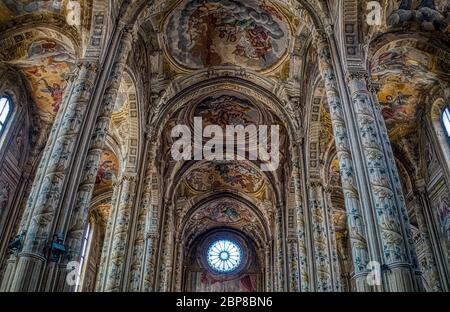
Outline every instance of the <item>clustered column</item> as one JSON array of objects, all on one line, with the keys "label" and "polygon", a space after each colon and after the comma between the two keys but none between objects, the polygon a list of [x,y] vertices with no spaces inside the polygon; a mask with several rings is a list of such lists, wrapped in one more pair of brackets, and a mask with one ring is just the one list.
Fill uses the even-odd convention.
[{"label": "clustered column", "polygon": [[113,183],[113,194],[111,200],[111,210],[110,210],[103,243],[102,248],[99,266],[99,271],[97,275],[96,286],[96,291],[102,291],[104,288],[104,284],[105,276],[107,269],[107,264],[109,260],[109,249],[112,243],[113,235],[113,231],[115,224],[116,217],[117,211],[113,208],[117,207],[117,202],[121,188],[121,181],[115,180]]},{"label": "clustered column", "polygon": [[424,249],[424,261],[421,266],[425,274],[428,274],[428,278],[429,286],[431,290],[436,292],[443,291],[443,287],[442,286],[436,259],[432,249],[433,244],[432,244],[430,236],[430,232],[427,225],[428,223],[425,216],[428,203],[426,197],[425,182],[422,180],[415,182],[418,187],[418,191],[414,198],[414,209],[416,217],[417,223],[421,238],[423,241]]},{"label": "clustered column", "polygon": [[99,66],[97,60],[82,60],[78,65],[78,76],[66,94],[60,111],[53,126],[34,181],[24,216],[28,220],[23,220],[20,232],[26,231],[26,235],[21,253],[18,255],[17,266],[13,279],[11,291],[38,291],[39,277],[48,257],[46,250],[54,237],[49,237],[52,230],[52,225],[60,207],[60,198],[67,181],[67,173],[73,161],[75,147],[80,136],[81,128],[87,112]]},{"label": "clustered column", "polygon": [[328,232],[325,217],[325,210],[323,198],[322,185],[320,182],[310,182],[308,189],[309,189],[309,206],[311,213],[312,234],[313,242],[313,250],[315,262],[315,266],[316,290],[320,292],[326,292],[333,291],[331,261],[328,248]]},{"label": "clustered column", "polygon": [[360,143],[364,166],[370,185],[370,198],[379,232],[378,238],[382,247],[383,269],[383,276],[386,281],[387,290],[394,291],[409,291],[417,289],[414,265],[414,259],[411,236],[408,232],[409,228],[405,205],[396,168],[393,162],[392,150],[388,142],[385,125],[380,122],[382,118],[367,88],[367,75],[359,71],[349,72],[347,81],[351,99],[354,116],[353,121]]},{"label": "clustered column", "polygon": [[82,244],[82,237],[87,225],[89,209],[91,201],[101,157],[105,146],[107,135],[118,92],[129,53],[131,50],[133,38],[132,30],[132,26],[124,26],[119,30],[121,34],[115,63],[114,63],[101,104],[100,112],[97,118],[93,135],[90,142],[90,147],[86,159],[83,173],[76,197],[74,206],[70,220],[66,243],[70,251],[69,258],[65,261],[79,260]]},{"label": "clustered column", "polygon": [[[157,242],[159,241],[158,228],[158,204],[156,190],[153,189],[154,184],[153,180],[154,174],[154,162],[156,146],[155,137],[149,132],[148,143],[150,147],[149,155],[147,159],[147,165],[145,179],[145,183],[141,202],[142,212],[145,215],[144,226],[139,230],[143,232],[144,241],[140,243],[142,246],[136,246],[136,248],[142,248],[142,255],[138,254],[138,259],[133,260],[137,262],[136,270],[131,271],[135,280],[133,281],[131,290],[137,290],[140,286],[142,291],[153,291],[154,288],[156,253]],[[139,286],[132,286],[139,283]]]},{"label": "clustered column", "polygon": [[131,210],[133,205],[136,189],[136,176],[132,174],[125,174],[122,178],[122,183],[119,200],[117,203],[117,207],[113,207],[113,209],[117,209],[116,220],[115,220],[112,232],[112,243],[109,247],[108,253],[110,254],[109,258],[105,265],[107,266],[104,278],[105,279],[103,291],[120,291],[121,284],[123,281],[123,277],[127,248],[127,241],[129,230]]},{"label": "clustered column", "polygon": [[370,262],[367,241],[366,229],[355,176],[355,170],[351,153],[351,147],[349,139],[349,135],[345,121],[341,98],[339,97],[338,84],[332,63],[331,52],[325,37],[321,35],[317,35],[315,39],[319,56],[319,69],[324,80],[325,88],[329,106],[335,142],[337,157],[339,161],[340,172],[344,197],[351,248],[354,274],[353,278],[355,285],[357,291],[369,291],[369,286],[366,281],[366,277],[368,273],[366,268],[368,263]]}]

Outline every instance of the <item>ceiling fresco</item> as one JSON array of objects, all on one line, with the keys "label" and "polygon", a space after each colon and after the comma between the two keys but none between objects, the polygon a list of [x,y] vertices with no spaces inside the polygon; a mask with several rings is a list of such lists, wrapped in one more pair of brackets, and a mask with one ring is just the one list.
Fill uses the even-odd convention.
[{"label": "ceiling fresco", "polygon": [[285,57],[289,43],[290,29],[289,22],[279,9],[263,0],[247,0],[243,1],[225,0],[186,0],[179,3],[166,20],[165,33],[168,52],[178,64],[189,69],[199,69],[219,65],[231,64],[255,70],[265,70],[272,67]]},{"label": "ceiling fresco", "polygon": [[204,192],[220,188],[239,190],[248,193],[255,193],[261,190],[265,183],[265,180],[259,170],[244,162],[237,162],[216,161],[205,163],[189,172],[185,180],[192,189],[198,192]]},{"label": "ceiling fresco", "polygon": [[257,222],[257,216],[249,209],[242,206],[239,202],[231,200],[226,199],[214,203],[203,208],[197,211],[192,215],[190,219],[194,222],[210,222],[215,223],[219,225],[235,225],[252,222],[252,223]]},{"label": "ceiling fresco", "polygon": [[72,69],[73,65],[71,57],[64,47],[60,44],[53,40],[45,39],[32,43],[29,48],[26,59],[17,63],[31,83],[32,95],[34,101],[42,112],[54,116],[59,111],[66,86],[65,75],[69,73]]},{"label": "ceiling fresco", "polygon": [[218,200],[210,202],[202,206],[193,213],[188,219],[185,226],[184,234],[188,241],[193,239],[210,228],[225,227],[239,229],[243,231],[252,238],[256,242],[260,242],[264,235],[264,227],[254,211],[240,202],[236,200],[228,198],[222,198]]},{"label": "ceiling fresco", "polygon": [[17,16],[22,15],[43,11],[59,14],[62,12],[64,6],[63,5],[67,0],[14,0],[0,0],[0,10],[3,11],[7,8],[9,14],[13,16]]},{"label": "ceiling fresco", "polygon": [[12,38],[4,39],[0,44],[0,60],[15,66],[24,73],[28,80],[30,85],[32,99],[37,106],[39,113],[44,120],[53,120],[61,105],[66,84],[66,75],[73,70],[74,64],[74,48],[70,40],[55,31],[38,28],[17,34]]},{"label": "ceiling fresco", "polygon": [[96,177],[95,188],[98,189],[102,189],[112,187],[113,181],[117,178],[119,171],[119,162],[115,154],[110,151],[105,150],[102,155],[100,162],[99,169]]},{"label": "ceiling fresco", "polygon": [[376,82],[380,83],[381,88],[378,95],[380,103],[382,107],[382,111],[391,139],[396,139],[410,134],[414,132],[416,127],[416,114],[420,104],[420,94],[427,94],[427,91],[441,80],[450,82],[450,63],[433,56],[428,53],[409,46],[401,41],[393,43],[378,56],[372,66],[372,77]]},{"label": "ceiling fresco", "polygon": [[63,17],[69,17],[73,19],[75,15],[70,13],[76,11],[79,4],[80,14],[87,6],[86,2],[89,0],[79,0],[75,1],[65,0],[0,0],[0,22],[4,22],[12,20],[17,17],[19,17],[33,14],[54,15],[59,15]]},{"label": "ceiling fresco", "polygon": [[202,117],[204,127],[211,125],[218,125],[225,129],[226,125],[245,125],[253,124],[258,125],[261,120],[260,113],[249,100],[237,94],[230,92],[221,92],[206,98],[197,105],[194,110],[194,115],[197,117]]}]

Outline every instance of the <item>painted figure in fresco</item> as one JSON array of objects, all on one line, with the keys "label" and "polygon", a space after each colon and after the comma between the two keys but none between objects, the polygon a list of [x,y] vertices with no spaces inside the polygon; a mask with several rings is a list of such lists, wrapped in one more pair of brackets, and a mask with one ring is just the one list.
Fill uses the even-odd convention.
[{"label": "painted figure in fresco", "polygon": [[238,203],[231,201],[223,201],[215,203],[197,211],[191,218],[195,221],[208,220],[224,224],[230,224],[242,222],[253,223],[251,222],[256,222],[256,217],[249,209],[241,207]]},{"label": "painted figure in fresco", "polygon": [[249,101],[234,96],[224,95],[216,97],[210,97],[201,102],[196,108],[196,116],[202,117],[204,126],[213,125],[218,125],[224,128],[228,125],[246,125],[256,123],[255,117],[256,112]]},{"label": "painted figure in fresco", "polygon": [[24,72],[31,83],[32,91],[32,96],[34,101],[41,112],[50,117],[55,116],[61,106],[65,89],[66,83],[64,76],[72,70],[73,63],[70,54],[62,44],[54,40],[42,39],[31,43],[27,49],[23,59],[19,60],[17,64]]},{"label": "painted figure in fresco", "polygon": [[188,179],[188,183],[195,189],[204,191],[211,187],[227,186],[250,193],[258,191],[264,183],[264,180],[257,170],[248,166],[239,165],[234,165],[224,162],[218,163],[209,163],[190,172]]},{"label": "painted figure in fresco", "polygon": [[56,113],[58,112],[63,98],[64,90],[61,86],[61,85],[55,82],[50,86],[46,79],[42,78],[37,82],[43,82],[45,86],[41,91],[45,93],[49,93],[53,100],[52,108],[53,106],[53,112]]},{"label": "painted figure in fresco", "polygon": [[330,167],[329,174],[329,182],[330,186],[336,187],[340,187],[342,184],[341,185],[341,180],[339,168],[339,161],[336,159],[334,159]]},{"label": "painted figure in fresco", "polygon": [[98,170],[98,172],[96,178],[96,184],[107,183],[111,181],[112,181],[114,174],[115,169],[115,165],[113,161],[107,159],[102,162]]},{"label": "painted figure in fresco", "polygon": [[245,190],[250,190],[254,189],[254,181],[250,178],[257,174],[256,170],[252,168],[245,168],[240,166],[236,167],[231,167],[226,164],[222,163],[216,165],[215,170],[220,173],[220,175],[225,182],[229,184],[239,186]]},{"label": "painted figure in fresco", "polygon": [[391,124],[395,124],[398,122],[409,122],[414,116],[411,115],[410,110],[407,105],[403,105],[403,99],[405,96],[400,92],[395,98],[391,95],[387,96],[388,103],[383,103],[382,114],[386,121],[387,128],[391,128]]},{"label": "painted figure in fresco", "polygon": [[39,40],[32,43],[29,47],[27,51],[27,62],[30,62],[32,60],[41,60],[47,57],[53,62],[62,62],[70,60],[71,57],[62,44],[61,44],[53,40],[44,39],[46,40]]},{"label": "painted figure in fresco", "polygon": [[167,37],[171,39],[169,44],[171,52],[177,61],[190,67],[197,68],[226,64],[246,65],[257,69],[266,68],[274,64],[284,53],[287,47],[287,28],[280,13],[273,7],[266,2],[261,2],[257,0],[238,1],[232,0],[206,0],[200,1],[188,0],[182,6],[170,19],[167,28]]}]

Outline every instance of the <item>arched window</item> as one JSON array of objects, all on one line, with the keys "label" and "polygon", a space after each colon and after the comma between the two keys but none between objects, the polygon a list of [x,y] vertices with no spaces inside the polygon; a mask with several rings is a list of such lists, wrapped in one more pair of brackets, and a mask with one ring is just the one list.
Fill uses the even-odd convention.
[{"label": "arched window", "polygon": [[450,110],[447,106],[447,108],[445,108],[442,114],[442,121],[445,132],[447,136],[448,141],[450,144]]},{"label": "arched window", "polygon": [[213,270],[219,273],[228,273],[232,272],[238,268],[242,261],[242,253],[241,249],[238,244],[230,240],[222,239],[213,242],[209,247],[207,253],[207,259],[208,263]]},{"label": "arched window", "polygon": [[0,99],[0,136],[1,136],[6,128],[8,120],[11,115],[12,109],[12,103],[9,97],[3,96],[1,96]]}]

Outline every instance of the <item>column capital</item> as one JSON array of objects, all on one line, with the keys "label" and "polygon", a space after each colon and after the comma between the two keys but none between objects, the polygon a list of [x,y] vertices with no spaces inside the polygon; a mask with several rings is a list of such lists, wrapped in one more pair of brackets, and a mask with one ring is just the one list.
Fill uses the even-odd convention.
[{"label": "column capital", "polygon": [[346,80],[348,83],[355,80],[362,81],[364,81],[366,84],[369,76],[367,71],[362,69],[349,69],[346,74]]},{"label": "column capital", "polygon": [[323,182],[321,181],[309,181],[308,186],[311,188],[323,187]]},{"label": "column capital", "polygon": [[137,174],[135,173],[126,172],[121,174],[119,181],[120,180],[121,182],[126,181],[131,182],[135,182],[137,179]]},{"label": "column capital", "polygon": [[76,64],[76,68],[79,70],[82,68],[84,68],[88,70],[93,70],[91,71],[97,72],[99,68],[99,61],[98,59],[88,58],[85,58],[77,60]]}]

